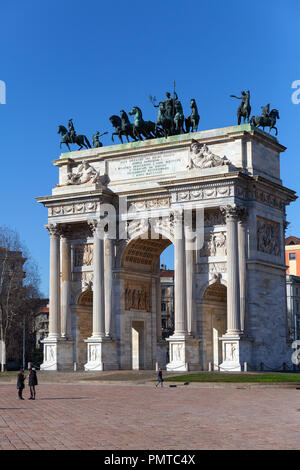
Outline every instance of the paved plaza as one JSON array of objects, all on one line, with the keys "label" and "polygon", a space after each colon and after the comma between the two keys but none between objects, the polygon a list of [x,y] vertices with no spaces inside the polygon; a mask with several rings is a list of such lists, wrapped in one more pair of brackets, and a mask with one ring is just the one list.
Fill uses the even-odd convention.
[{"label": "paved plaza", "polygon": [[24,401],[17,400],[16,384],[0,379],[0,449],[77,449],[126,450],[141,449],[145,450],[212,449],[299,449],[300,445],[299,421],[300,417],[300,390],[295,387],[288,388],[256,386],[249,386],[241,384],[212,384],[208,385],[202,384],[179,385],[173,388],[166,384],[163,389],[156,389],[147,377],[142,380],[75,383],[49,382],[40,374],[36,401],[27,400],[29,393],[28,387],[25,388]]}]

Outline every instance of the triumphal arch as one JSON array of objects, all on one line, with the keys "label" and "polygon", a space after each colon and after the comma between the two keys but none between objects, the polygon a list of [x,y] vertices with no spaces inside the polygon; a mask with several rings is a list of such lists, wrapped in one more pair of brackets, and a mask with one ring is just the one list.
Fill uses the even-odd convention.
[{"label": "triumphal arch", "polygon": [[[48,228],[50,239],[50,304],[49,335],[44,341],[44,355],[43,370],[72,369],[74,363],[88,371],[114,369],[153,369],[158,365],[169,370],[243,370],[245,362],[251,369],[258,369],[262,362],[273,368],[289,360],[292,352],[287,337],[284,246],[285,208],[295,197],[295,193],[283,186],[280,177],[280,155],[285,149],[274,137],[245,124],[236,126],[92,149],[64,153],[53,163],[59,168],[59,181],[50,196],[37,198],[48,208]],[[175,292],[175,333],[164,341],[161,336],[161,312],[159,264],[160,253],[170,244],[174,244]]]}]

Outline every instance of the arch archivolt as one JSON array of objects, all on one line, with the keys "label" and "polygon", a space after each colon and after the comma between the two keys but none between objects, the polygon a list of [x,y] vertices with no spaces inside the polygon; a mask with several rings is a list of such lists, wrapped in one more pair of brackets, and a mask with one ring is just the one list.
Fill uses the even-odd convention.
[{"label": "arch archivolt", "polygon": [[116,268],[131,268],[149,272],[153,272],[160,255],[170,244],[174,243],[173,219],[170,215],[163,217],[146,218],[140,219],[133,219],[127,222],[127,230],[128,238],[119,242],[117,247],[116,260]]},{"label": "arch archivolt", "polygon": [[218,287],[218,286],[227,288],[227,284],[226,280],[223,279],[221,273],[217,273],[213,275],[212,279],[209,280],[202,285],[199,291],[199,299],[202,300],[205,298],[205,294],[210,290],[212,293],[212,289],[215,288],[215,291]]}]

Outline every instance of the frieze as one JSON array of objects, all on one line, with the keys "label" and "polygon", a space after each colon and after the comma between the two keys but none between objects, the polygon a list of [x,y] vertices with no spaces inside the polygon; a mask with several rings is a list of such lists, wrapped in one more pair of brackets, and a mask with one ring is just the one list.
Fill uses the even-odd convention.
[{"label": "frieze", "polygon": [[170,206],[170,199],[168,198],[159,198],[155,199],[152,199],[133,202],[130,204],[129,209],[131,211],[137,211],[135,212],[146,210],[165,208],[169,208]]},{"label": "frieze", "polygon": [[76,203],[65,205],[61,205],[53,207],[49,207],[48,210],[48,216],[51,217],[66,215],[79,214],[90,213],[95,212],[100,209],[99,208],[99,202],[94,201],[96,202],[90,202]]},{"label": "frieze", "polygon": [[181,191],[177,193],[177,201],[196,200],[201,200],[227,197],[233,195],[233,187],[229,185],[219,186],[215,185],[217,186],[196,189],[190,190]]},{"label": "frieze", "polygon": [[271,194],[261,190],[256,190],[255,193],[255,199],[260,202],[261,202],[270,206],[281,210],[285,208],[285,204],[284,201],[278,198]]}]

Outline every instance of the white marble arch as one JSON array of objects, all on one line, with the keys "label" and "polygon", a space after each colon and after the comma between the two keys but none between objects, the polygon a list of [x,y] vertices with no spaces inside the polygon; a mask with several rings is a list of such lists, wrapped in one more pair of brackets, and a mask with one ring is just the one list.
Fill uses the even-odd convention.
[{"label": "white marble arch", "polygon": [[[59,180],[51,194],[36,199],[48,209],[48,228],[50,240],[49,336],[44,340],[45,354],[44,368],[63,369],[72,367],[74,335],[70,334],[70,310],[76,313],[78,297],[93,282],[92,334],[85,339],[88,356],[87,370],[132,369],[132,349],[129,334],[134,323],[144,325],[144,352],[143,367],[154,368],[156,363],[165,366],[159,332],[158,258],[160,253],[167,244],[174,243],[175,289],[175,333],[169,340],[170,363],[166,365],[169,370],[195,370],[208,367],[202,358],[201,332],[198,327],[201,321],[201,303],[205,287],[217,281],[227,286],[226,332],[220,339],[223,345],[222,370],[241,370],[245,361],[255,369],[263,361],[271,366],[290,361],[291,349],[285,334],[286,316],[285,289],[284,234],[286,206],[296,199],[295,192],[282,185],[280,174],[280,153],[286,149],[275,138],[247,124],[160,139],[117,145],[62,154],[54,163],[59,170]],[[209,222],[203,231],[222,229],[225,247],[222,253],[214,248],[221,240],[206,240],[207,257],[200,256],[200,247],[195,257],[188,250],[189,229],[183,231],[179,222],[186,218],[186,209],[220,212],[222,217],[208,217]],[[126,221],[129,236],[124,241],[119,233],[112,238],[104,235],[102,206],[110,207],[117,226]],[[93,244],[93,264],[73,267],[72,243]],[[74,183],[68,176],[70,172],[77,174],[84,161],[100,178]],[[195,139],[199,150],[206,148],[205,167],[195,168],[190,164]],[[138,302],[128,294],[125,300],[126,283],[137,283]],[[165,242],[143,240],[150,227],[156,235],[163,235]],[[227,165],[216,165],[224,156]],[[179,230],[184,237],[175,237]]]}]

